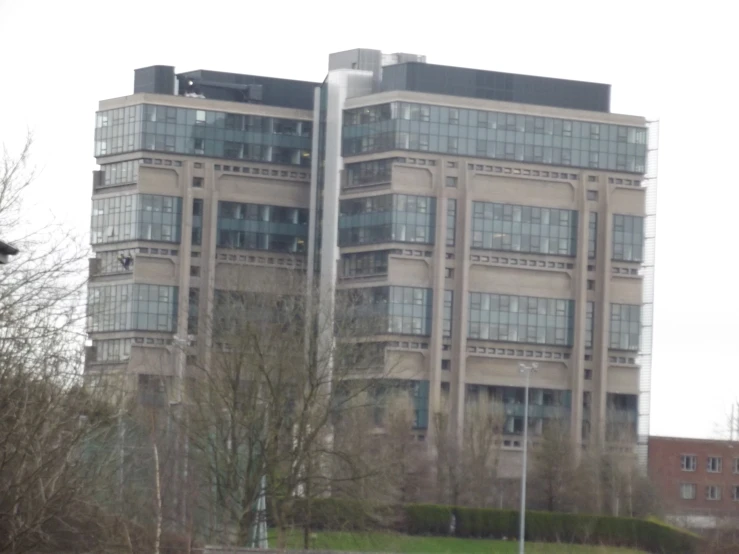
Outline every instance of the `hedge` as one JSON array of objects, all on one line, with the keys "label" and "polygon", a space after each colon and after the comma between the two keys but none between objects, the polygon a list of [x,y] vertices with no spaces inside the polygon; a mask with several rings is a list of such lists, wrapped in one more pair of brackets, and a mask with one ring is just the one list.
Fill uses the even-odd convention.
[{"label": "hedge", "polygon": [[398,516],[398,509],[387,505],[373,505],[368,503],[346,498],[330,498],[311,498],[309,509],[306,499],[295,499],[287,515],[291,525],[303,525],[310,509],[310,528],[316,530],[349,531],[359,531],[390,528]]},{"label": "hedge", "polygon": [[[526,539],[531,541],[593,544],[634,548],[657,554],[701,554],[702,541],[698,536],[654,521],[598,515],[528,511],[526,515]],[[408,505],[403,507],[405,527],[401,530],[413,535],[450,535],[453,527],[455,536],[462,537],[500,539],[518,538],[519,520],[518,512],[513,510],[484,509],[430,505]]]},{"label": "hedge", "polygon": [[404,506],[404,527],[402,530],[411,535],[448,535],[450,531],[451,518],[453,511],[451,507],[442,505],[420,504],[413,504]]},{"label": "hedge", "polygon": [[[363,530],[393,527],[398,531],[412,535],[451,536],[488,539],[517,539],[519,530],[519,511],[513,510],[471,508],[429,504],[412,504],[401,506],[370,506],[352,499],[323,498],[312,500],[310,508],[311,528],[318,530]],[[705,551],[700,537],[656,521],[585,514],[526,511],[526,539],[535,542],[551,542],[592,544],[633,548],[656,554],[700,554]],[[306,514],[305,499],[296,499],[291,516],[294,524],[305,520]]]},{"label": "hedge", "polygon": [[456,517],[455,534],[460,537],[487,538],[508,538],[518,536],[518,512],[510,510],[498,510],[458,507],[453,510]]}]

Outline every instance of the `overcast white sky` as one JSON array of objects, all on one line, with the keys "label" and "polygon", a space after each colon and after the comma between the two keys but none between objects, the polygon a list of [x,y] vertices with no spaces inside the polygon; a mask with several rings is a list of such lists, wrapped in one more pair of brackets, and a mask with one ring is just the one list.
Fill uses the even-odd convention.
[{"label": "overcast white sky", "polygon": [[37,183],[37,210],[70,222],[84,232],[88,232],[93,158],[94,115],[98,100],[133,93],[133,69],[155,64],[174,65],[178,72],[200,68],[317,81],[326,75],[328,53],[359,47],[424,54],[431,63],[612,83],[612,111],[661,119],[654,359],[651,434],[703,437],[719,434],[738,391],[739,293],[736,254],[738,182],[729,162],[735,162],[739,143],[735,61],[739,40],[728,2],[708,1],[674,4],[653,0],[585,1],[388,1],[356,2],[220,0],[140,1],[0,0],[0,140],[13,150],[21,143],[27,126],[36,133],[35,160],[44,169]]}]

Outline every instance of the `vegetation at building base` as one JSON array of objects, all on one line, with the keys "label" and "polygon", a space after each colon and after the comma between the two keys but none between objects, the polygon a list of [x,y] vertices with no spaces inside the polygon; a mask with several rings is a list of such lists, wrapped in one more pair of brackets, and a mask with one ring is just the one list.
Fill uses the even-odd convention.
[{"label": "vegetation at building base", "polygon": [[[319,532],[314,535],[311,542],[311,549],[320,552],[328,551],[347,552],[392,552],[406,554],[517,554],[519,544],[514,540],[491,540],[437,536],[412,536],[389,532],[339,532]],[[644,551],[614,547],[531,542],[526,544],[526,552],[530,554],[642,554]],[[296,533],[288,536],[288,548],[299,549],[302,545],[302,535]]]},{"label": "vegetation at building base", "polygon": [[[526,515],[526,539],[535,542],[558,542],[570,544],[586,544],[605,545],[634,548],[656,553],[702,553],[700,539],[696,536],[653,521],[638,519],[595,515],[529,511]],[[426,505],[422,506],[410,506],[406,508],[407,529],[415,534],[453,534],[459,537],[492,538],[514,537],[518,535],[519,517],[518,512],[511,510],[503,510]],[[454,519],[454,533],[450,532],[450,517],[453,513]],[[443,528],[440,521],[447,518],[447,527]]]},{"label": "vegetation at building base", "polygon": [[[312,513],[317,517],[313,524],[314,529],[344,531],[377,528],[390,524],[398,532],[413,535],[485,539],[509,539],[518,537],[519,513],[514,510],[456,507],[428,504],[411,504],[397,507],[392,515],[386,506],[382,517],[370,517],[360,502],[349,500],[321,499],[315,500]],[[631,548],[653,553],[676,554],[701,554],[705,553],[703,541],[697,536],[659,522],[643,519],[583,514],[531,511],[526,514],[526,540],[535,542],[600,545]]]}]

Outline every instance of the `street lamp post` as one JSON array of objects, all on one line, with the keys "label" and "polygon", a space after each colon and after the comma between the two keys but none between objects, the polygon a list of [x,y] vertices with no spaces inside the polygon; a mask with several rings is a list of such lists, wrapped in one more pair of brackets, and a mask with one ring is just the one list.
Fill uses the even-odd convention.
[{"label": "street lamp post", "polygon": [[524,554],[525,550],[525,524],[526,502],[527,459],[528,433],[529,392],[530,373],[537,370],[538,365],[535,363],[528,365],[523,363],[519,363],[519,372],[525,374],[525,390],[524,413],[523,442],[523,456],[521,485],[519,541],[519,554]]}]

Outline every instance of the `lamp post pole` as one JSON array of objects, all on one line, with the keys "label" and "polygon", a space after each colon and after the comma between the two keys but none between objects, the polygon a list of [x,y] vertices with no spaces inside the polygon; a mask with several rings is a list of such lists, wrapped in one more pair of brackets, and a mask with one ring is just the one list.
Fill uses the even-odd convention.
[{"label": "lamp post pole", "polygon": [[519,372],[525,375],[524,425],[523,430],[523,454],[520,502],[519,553],[524,554],[525,550],[525,526],[527,474],[528,419],[529,409],[529,391],[530,375],[532,371],[536,371],[538,367],[536,363],[529,365],[523,363],[519,363]]}]

